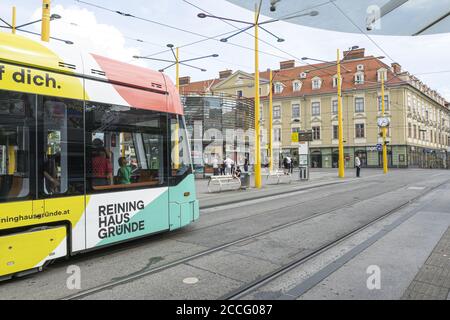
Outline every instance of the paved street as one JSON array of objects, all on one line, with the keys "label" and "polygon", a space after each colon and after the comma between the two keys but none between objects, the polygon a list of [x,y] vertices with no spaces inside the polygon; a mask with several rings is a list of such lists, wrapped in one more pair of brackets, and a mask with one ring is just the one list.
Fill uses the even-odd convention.
[{"label": "paved street", "polygon": [[[199,221],[179,231],[152,236],[54,263],[43,272],[1,283],[0,299],[216,299],[220,298],[245,299],[400,299],[447,299],[450,290],[448,231],[450,224],[450,170],[393,170],[385,177],[380,170],[363,170],[363,178],[355,179],[349,170],[348,177],[342,181],[335,178],[335,170],[313,172],[311,181],[279,185],[265,185],[263,189],[210,194],[203,188],[205,181],[197,181],[202,215]],[[68,290],[66,284],[68,277],[67,268],[73,264],[81,268],[81,290]],[[369,278],[379,272],[379,279]]]}]

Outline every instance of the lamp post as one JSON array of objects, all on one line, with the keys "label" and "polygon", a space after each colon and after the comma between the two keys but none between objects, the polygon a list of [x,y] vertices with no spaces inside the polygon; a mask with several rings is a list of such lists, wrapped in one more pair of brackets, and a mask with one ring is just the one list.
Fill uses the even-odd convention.
[{"label": "lamp post", "polygon": [[[339,152],[338,161],[338,174],[339,178],[344,178],[345,176],[344,148],[343,129],[343,121],[342,98],[342,87],[341,66],[340,51],[341,50],[337,49],[337,58],[336,62],[337,72],[337,84],[338,106],[338,148]],[[327,62],[326,61],[315,59],[305,57],[301,60],[311,60],[323,62]],[[358,46],[354,46],[346,53],[348,54],[352,51],[358,49]]]},{"label": "lamp post", "polygon": [[133,56],[133,58],[138,59],[145,59],[155,61],[171,63],[166,67],[158,71],[163,72],[168,69],[175,65],[176,67],[176,85],[178,92],[180,88],[179,80],[179,76],[180,72],[179,71],[180,65],[182,65],[199,70],[203,72],[207,71],[206,69],[197,67],[186,63],[191,61],[204,59],[212,57],[217,57],[220,55],[216,54],[189,59],[179,61],[179,50],[178,46],[174,51],[174,44],[167,44],[167,47],[170,48],[175,60],[170,60],[164,59],[154,58],[143,56]]},{"label": "lamp post", "polygon": [[[247,25],[247,26],[239,30],[235,33],[227,37],[220,40],[222,42],[228,42],[229,39],[235,36],[253,28],[255,29],[254,40],[254,54],[255,74],[254,78],[255,84],[255,105],[254,103],[255,111],[255,188],[262,188],[261,169],[261,157],[260,134],[260,105],[259,82],[259,28],[277,39],[277,42],[284,42],[284,40],[262,26],[264,25],[280,21],[279,19],[273,19],[263,22],[259,22],[260,13],[262,4],[262,0],[260,0],[259,5],[255,6],[255,15],[254,22],[251,22],[226,18],[202,13],[198,14],[198,18],[213,18],[225,21],[235,22]],[[312,11],[307,13],[293,16],[285,19],[290,19],[303,16],[316,16],[320,13],[316,11]]]},{"label": "lamp post", "polygon": [[[384,127],[382,127],[383,145],[383,173],[386,174],[388,173],[387,152],[386,135],[386,129],[387,129],[384,125]],[[384,78],[384,73],[381,78],[381,100],[382,108],[381,113],[382,111],[382,116],[385,117],[385,88],[384,83],[385,79]]]}]

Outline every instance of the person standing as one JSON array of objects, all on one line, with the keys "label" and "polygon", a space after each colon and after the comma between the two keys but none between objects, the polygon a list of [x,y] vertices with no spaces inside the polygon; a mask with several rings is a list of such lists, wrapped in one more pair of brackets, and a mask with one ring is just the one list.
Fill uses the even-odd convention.
[{"label": "person standing", "polygon": [[229,157],[227,157],[224,162],[225,166],[225,174],[227,175],[231,175],[232,173],[232,166],[234,163],[233,159],[232,161]]},{"label": "person standing", "polygon": [[360,175],[361,165],[361,161],[359,156],[358,154],[355,158],[356,173],[356,177],[358,177],[359,179]]},{"label": "person standing", "polygon": [[216,155],[212,161],[213,170],[213,174],[214,176],[218,176],[219,174],[219,161],[217,157]]}]

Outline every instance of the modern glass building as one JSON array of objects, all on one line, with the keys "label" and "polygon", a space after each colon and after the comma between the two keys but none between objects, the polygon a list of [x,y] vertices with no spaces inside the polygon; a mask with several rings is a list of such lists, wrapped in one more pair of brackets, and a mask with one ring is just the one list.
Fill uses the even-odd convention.
[{"label": "modern glass building", "polygon": [[225,157],[229,157],[239,165],[243,165],[246,158],[249,159],[250,142],[253,134],[254,124],[254,112],[253,99],[247,99],[222,95],[192,94],[187,94],[182,97],[184,108],[186,124],[190,138],[192,154],[197,177],[203,177],[213,174],[212,161],[215,156],[221,164]]}]

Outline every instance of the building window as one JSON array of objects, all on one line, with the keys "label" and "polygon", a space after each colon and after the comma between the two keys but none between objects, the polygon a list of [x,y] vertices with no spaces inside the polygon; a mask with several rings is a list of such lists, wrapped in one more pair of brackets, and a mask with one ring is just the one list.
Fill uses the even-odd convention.
[{"label": "building window", "polygon": [[302,130],[301,129],[300,127],[295,127],[293,128],[292,129],[292,133],[298,133]]},{"label": "building window", "polygon": [[338,113],[338,100],[332,100],[332,113],[333,115],[337,115]]},{"label": "building window", "polygon": [[274,106],[273,109],[273,119],[280,119],[281,117],[281,107],[279,106]]},{"label": "building window", "polygon": [[292,107],[292,118],[300,118],[300,105],[298,104],[293,104]]},{"label": "building window", "polygon": [[283,91],[283,85],[280,83],[276,83],[274,88],[275,94],[281,94]]},{"label": "building window", "polygon": [[[385,111],[389,111],[389,96],[387,95],[386,94],[384,98],[385,106]],[[378,111],[381,112],[382,110],[382,103],[381,96],[378,96]]]},{"label": "building window", "polygon": [[312,102],[312,116],[320,116],[320,102]]},{"label": "building window", "polygon": [[321,87],[321,82],[322,82],[320,78],[316,78],[312,80],[312,89],[320,89]]},{"label": "building window", "polygon": [[319,140],[321,139],[320,132],[320,127],[318,126],[314,126],[316,127],[312,127],[313,139],[314,140]]},{"label": "building window", "polygon": [[336,88],[338,84],[338,80],[337,76],[335,76],[332,78],[332,82],[333,88]]},{"label": "building window", "polygon": [[364,112],[364,98],[355,98],[355,111],[356,113],[360,113]]},{"label": "building window", "polygon": [[378,69],[377,76],[378,82],[382,82],[381,81],[384,77],[384,81],[387,81],[387,70],[383,69],[379,70]]},{"label": "building window", "polygon": [[414,139],[417,139],[417,126],[415,125],[413,125],[413,133]]},{"label": "building window", "polygon": [[297,81],[293,83],[293,91],[296,92],[300,91],[302,86],[301,82]]},{"label": "building window", "polygon": [[356,134],[356,138],[365,138],[365,125],[363,124],[356,124],[355,126]]},{"label": "building window", "polygon": [[355,84],[364,84],[364,73],[360,72],[356,74],[355,75]]},{"label": "building window", "polygon": [[281,142],[281,129],[279,128],[275,128],[274,131],[274,141],[277,142]]},{"label": "building window", "polygon": [[335,140],[339,139],[339,126],[335,125],[333,125],[333,139]]},{"label": "building window", "polygon": [[236,93],[236,94],[238,98],[242,98],[243,96],[243,91],[242,90],[238,90]]},{"label": "building window", "polygon": [[408,137],[411,138],[412,136],[412,127],[411,123],[408,123]]}]

